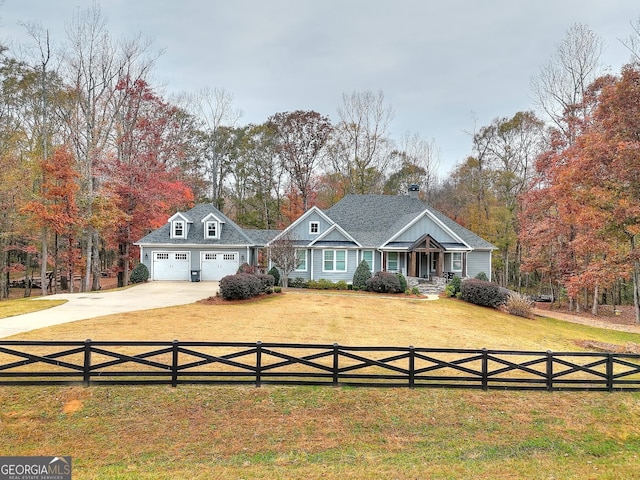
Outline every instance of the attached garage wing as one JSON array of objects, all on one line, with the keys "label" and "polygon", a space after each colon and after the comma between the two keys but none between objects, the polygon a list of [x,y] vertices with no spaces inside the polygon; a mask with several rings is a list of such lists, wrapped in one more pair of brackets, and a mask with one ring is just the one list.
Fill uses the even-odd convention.
[{"label": "attached garage wing", "polygon": [[201,252],[201,279],[204,281],[218,281],[228,275],[232,275],[236,273],[239,267],[239,256],[237,252]]},{"label": "attached garage wing", "polygon": [[152,276],[153,280],[171,280],[175,281],[190,280],[190,252],[154,252],[153,259]]}]

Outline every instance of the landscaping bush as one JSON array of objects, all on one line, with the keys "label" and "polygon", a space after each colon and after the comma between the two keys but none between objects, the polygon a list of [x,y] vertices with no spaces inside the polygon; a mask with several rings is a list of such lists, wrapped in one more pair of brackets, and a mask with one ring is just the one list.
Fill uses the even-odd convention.
[{"label": "landscaping bush", "polygon": [[134,268],[131,273],[130,278],[130,282],[133,284],[143,283],[147,281],[150,275],[149,271],[145,264],[139,262]]},{"label": "landscaping bush", "polygon": [[402,273],[398,272],[396,275],[400,284],[400,292],[406,292],[407,290],[407,281],[405,277]]},{"label": "landscaping bush", "polygon": [[507,299],[505,306],[505,310],[510,314],[522,317],[529,318],[533,318],[533,302],[529,296],[515,292],[510,292]]},{"label": "landscaping bush", "polygon": [[321,279],[317,280],[310,280],[308,283],[308,288],[312,289],[316,289],[325,290],[335,289],[335,285],[334,284],[331,280],[325,279]]},{"label": "landscaping bush", "polygon": [[447,286],[447,287],[451,287],[452,293],[450,296],[455,297],[460,293],[461,289],[462,279],[458,276],[454,276],[451,280]]},{"label": "landscaping bush", "polygon": [[489,280],[485,272],[479,272],[475,277],[475,279],[486,281],[490,281]]},{"label": "landscaping bush", "polygon": [[400,282],[396,274],[389,272],[376,272],[376,274],[366,281],[366,290],[369,291],[381,293],[401,293],[405,291],[401,287]]},{"label": "landscaping bush", "polygon": [[302,278],[301,277],[297,277],[293,279],[289,279],[288,286],[291,288],[309,288],[308,282]]},{"label": "landscaping bush", "polygon": [[461,283],[461,296],[462,300],[478,305],[496,308],[506,303],[507,297],[506,293],[495,283],[474,279],[470,279]]},{"label": "landscaping bush", "polygon": [[280,285],[280,274],[278,269],[276,268],[278,267],[273,266],[268,272],[269,275],[273,276],[274,280],[274,285]]},{"label": "landscaping bush", "polygon": [[245,262],[245,263],[241,264],[237,272],[239,274],[255,274],[256,270],[255,266],[252,266]]},{"label": "landscaping bush", "polygon": [[268,289],[272,289],[275,284],[275,280],[274,277],[270,274],[256,274],[255,276],[260,280],[261,284],[261,291],[265,293]]},{"label": "landscaping bush", "polygon": [[366,261],[367,260],[362,260],[356,269],[353,279],[353,290],[364,290],[366,287],[366,281],[371,278],[371,274],[370,267]]},{"label": "landscaping bush", "polygon": [[260,295],[263,290],[261,281],[257,276],[244,273],[226,276],[222,278],[219,285],[220,291],[220,295],[227,300],[241,300]]}]

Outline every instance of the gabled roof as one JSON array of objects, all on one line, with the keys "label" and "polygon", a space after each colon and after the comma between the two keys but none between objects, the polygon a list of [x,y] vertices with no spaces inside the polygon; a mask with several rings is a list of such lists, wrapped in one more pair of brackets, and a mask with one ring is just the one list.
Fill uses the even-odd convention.
[{"label": "gabled roof", "polygon": [[330,218],[321,210],[317,207],[313,206],[299,217],[283,231],[278,232],[278,235],[271,239],[271,241],[276,239],[283,233],[288,230],[294,229],[297,226],[315,213],[325,220],[328,224],[333,225],[335,222]]},{"label": "gabled roof", "polygon": [[493,245],[476,235],[418,199],[407,196],[377,195],[347,195],[335,205],[326,211],[327,216],[349,233],[357,241],[365,247],[379,248],[392,241],[402,232],[424,215],[428,216],[448,232],[455,241],[472,249],[487,250],[496,249]]},{"label": "gabled roof", "polygon": [[[135,243],[142,244],[202,245],[208,244],[215,245],[230,245],[255,246],[254,240],[248,236],[245,231],[211,204],[203,203],[196,206],[184,213],[179,212],[171,217],[167,223],[158,229],[153,231]],[[205,238],[203,219],[213,215],[219,221],[224,223],[224,227],[221,229],[220,238],[216,239]],[[175,238],[171,238],[171,226],[170,221],[179,217],[183,218],[192,223],[186,239]]]}]

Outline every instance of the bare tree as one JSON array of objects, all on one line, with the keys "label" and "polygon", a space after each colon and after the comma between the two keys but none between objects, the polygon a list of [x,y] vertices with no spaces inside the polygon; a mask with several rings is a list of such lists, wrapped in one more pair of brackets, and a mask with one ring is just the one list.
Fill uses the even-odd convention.
[{"label": "bare tree", "polygon": [[341,121],[336,128],[336,134],[333,138],[334,144],[331,148],[332,155],[330,160],[334,171],[341,174],[347,179],[349,191],[353,193],[374,193],[382,190],[382,182],[390,160],[389,152],[390,142],[388,136],[388,129],[394,115],[392,107],[385,105],[383,92],[364,91],[347,94],[343,94],[343,105],[337,109]]},{"label": "bare tree", "polygon": [[285,231],[277,237],[270,243],[268,248],[271,261],[274,265],[278,267],[281,272],[281,282],[284,287],[288,287],[288,282],[289,276],[294,270],[300,266],[301,259],[298,256],[297,239],[292,231]]},{"label": "bare tree", "polygon": [[213,88],[205,87],[192,96],[190,100],[192,113],[201,121],[203,126],[200,141],[202,149],[202,155],[205,161],[205,170],[210,182],[210,199],[218,208],[222,209],[222,192],[225,179],[228,169],[225,163],[226,136],[221,135],[221,128],[226,127],[234,127],[242,115],[242,111],[234,106],[234,96],[223,88]]},{"label": "bare tree", "polygon": [[100,272],[99,253],[100,235],[96,224],[98,220],[94,214],[94,203],[99,195],[100,179],[95,168],[103,158],[113,152],[114,126],[123,97],[116,94],[116,87],[120,79],[132,81],[145,78],[154,64],[155,56],[148,56],[150,42],[141,42],[139,37],[114,43],[107,30],[106,21],[98,4],[94,3],[91,7],[75,14],[67,29],[69,44],[69,49],[65,58],[64,74],[70,87],[67,107],[59,112],[67,130],[68,138],[74,148],[81,175],[82,201],[85,209],[83,213],[87,226],[84,242],[86,268],[81,287],[83,291],[99,289]]},{"label": "bare tree", "polygon": [[393,173],[389,176],[385,185],[385,193],[406,194],[410,185],[416,184],[421,186],[421,198],[431,204],[432,196],[438,183],[438,170],[440,162],[440,151],[434,140],[426,140],[417,133],[406,132],[402,137],[400,141],[399,149],[392,152],[392,157],[395,161],[393,167]]},{"label": "bare tree", "polygon": [[297,111],[274,114],[268,121],[274,128],[278,141],[278,152],[281,158],[283,168],[288,172],[291,183],[299,192],[303,203],[302,207],[303,211],[308,210],[312,176],[316,173],[316,167],[320,154],[330,135],[332,128],[329,118],[313,111]]},{"label": "bare tree", "polygon": [[635,62],[640,62],[640,16],[635,21],[630,23],[633,33],[623,39],[620,39],[620,42],[631,52],[632,58]]},{"label": "bare tree", "polygon": [[566,36],[558,46],[556,52],[547,62],[542,65],[540,72],[531,79],[531,86],[536,104],[542,111],[563,134],[569,140],[574,136],[565,119],[568,112],[584,117],[584,112],[576,111],[576,106],[581,103],[588,86],[603,73],[604,69],[600,61],[603,48],[601,38],[585,25],[578,23],[569,28]]}]

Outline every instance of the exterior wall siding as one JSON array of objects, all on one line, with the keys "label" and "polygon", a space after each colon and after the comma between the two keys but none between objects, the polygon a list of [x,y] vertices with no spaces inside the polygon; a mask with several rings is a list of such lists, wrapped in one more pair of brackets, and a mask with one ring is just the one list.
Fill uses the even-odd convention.
[{"label": "exterior wall siding", "polygon": [[430,234],[436,241],[444,243],[458,241],[451,237],[451,235],[438,225],[430,218],[424,215],[421,219],[400,235],[393,241],[411,242],[415,241],[423,235],[426,234]]},{"label": "exterior wall siding", "polygon": [[[293,234],[297,239],[309,242],[314,240],[328,229],[331,225],[317,213],[313,212],[299,224],[293,229]],[[319,222],[319,234],[310,234],[309,228],[310,222]]]},{"label": "exterior wall siding", "polygon": [[491,278],[491,252],[485,251],[476,251],[470,252],[467,256],[467,275],[472,278],[476,277],[479,273],[484,272],[488,278]]}]

